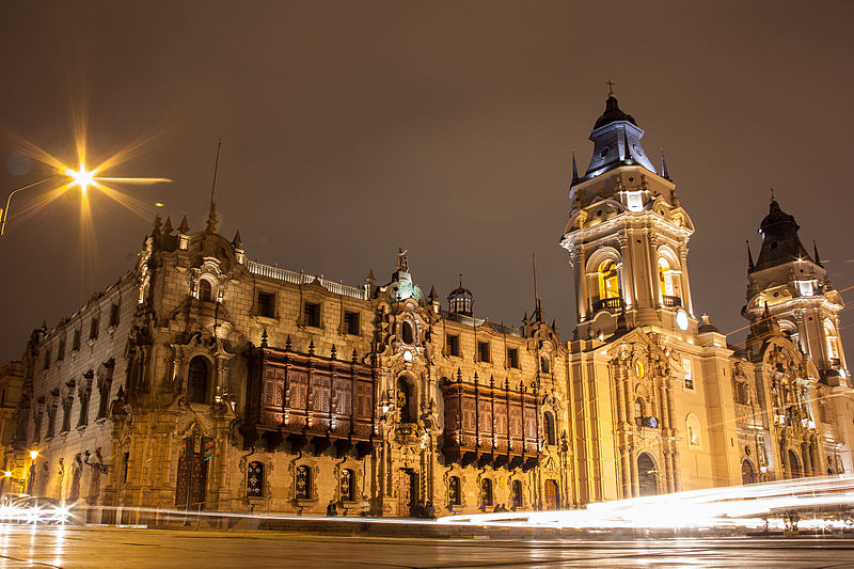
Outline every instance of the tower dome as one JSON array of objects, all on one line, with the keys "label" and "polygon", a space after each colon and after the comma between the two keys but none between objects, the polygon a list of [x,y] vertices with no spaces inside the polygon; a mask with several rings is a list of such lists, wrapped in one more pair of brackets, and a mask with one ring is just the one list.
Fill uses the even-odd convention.
[{"label": "tower dome", "polygon": [[636,164],[641,166],[652,172],[657,173],[641,145],[640,140],[644,136],[644,131],[638,127],[634,117],[620,109],[617,98],[611,92],[606,102],[605,112],[597,119],[589,138],[594,142],[594,151],[584,178],[596,177],[604,172],[621,165]]},{"label": "tower dome", "polygon": [[446,297],[449,303],[449,310],[451,313],[466,316],[473,316],[473,306],[474,298],[471,291],[463,287],[462,281],[462,277],[460,277],[460,283],[458,288],[454,290]]},{"label": "tower dome", "polygon": [[759,256],[753,271],[758,271],[800,259],[805,260],[812,260],[809,254],[802,244],[798,236],[799,226],[792,215],[785,213],[780,207],[776,199],[772,199],[769,213],[761,222],[759,232],[762,237],[762,244]]}]

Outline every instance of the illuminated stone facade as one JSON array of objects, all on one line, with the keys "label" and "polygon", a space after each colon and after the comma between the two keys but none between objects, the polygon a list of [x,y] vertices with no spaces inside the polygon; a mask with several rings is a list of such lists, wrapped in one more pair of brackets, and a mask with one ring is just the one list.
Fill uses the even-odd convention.
[{"label": "illuminated stone facade", "polygon": [[[213,199],[206,229],[193,234],[184,220],[177,229],[157,218],[132,270],[52,330],[36,329],[24,355],[25,378],[15,441],[15,478],[23,491],[122,509],[92,510],[93,521],[139,521],[132,507],[324,514],[332,502],[340,515],[408,516],[416,504],[431,502],[437,514],[515,509],[569,508],[600,500],[853,469],[849,452],[851,391],[838,334],[839,299],[818,260],[797,249],[797,227],[773,203],[758,264],[750,266],[747,316],[753,329],[746,348],[736,351],[713,326],[694,317],[687,258],[693,226],[665,170],[658,175],[639,143],[643,133],[612,97],[592,134],[595,155],[584,177],[575,174],[570,192],[571,214],[562,242],[575,266],[578,321],[572,341],[563,341],[545,320],[539,300],[520,328],[499,325],[473,315],[474,294],[460,286],[443,303],[434,290],[424,295],[402,250],[389,279],[354,287],[248,260],[238,233],[231,242],[219,234]],[[785,241],[796,254],[780,254],[773,241]]]}]

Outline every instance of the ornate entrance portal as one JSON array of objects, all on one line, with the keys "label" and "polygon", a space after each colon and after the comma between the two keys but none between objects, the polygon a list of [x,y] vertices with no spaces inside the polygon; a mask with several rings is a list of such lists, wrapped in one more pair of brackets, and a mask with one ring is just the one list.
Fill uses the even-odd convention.
[{"label": "ornate entrance portal", "polygon": [[185,439],[184,450],[179,458],[176,485],[176,507],[191,510],[200,510],[204,508],[206,494],[207,468],[209,456],[207,452],[212,451],[213,441],[208,438],[194,435]]},{"label": "ornate entrance portal", "polygon": [[398,517],[409,517],[413,515],[413,509],[418,500],[418,474],[409,469],[401,469],[399,473],[398,490]]},{"label": "ornate entrance portal", "polygon": [[650,496],[658,494],[658,490],[657,471],[652,457],[648,453],[644,453],[639,456],[637,461],[638,471],[638,487],[640,496]]}]

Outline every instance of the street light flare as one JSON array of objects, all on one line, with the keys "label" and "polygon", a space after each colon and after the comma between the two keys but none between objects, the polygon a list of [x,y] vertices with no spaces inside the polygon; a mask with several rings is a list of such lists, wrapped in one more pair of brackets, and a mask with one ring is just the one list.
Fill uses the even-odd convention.
[{"label": "street light flare", "polygon": [[69,187],[79,186],[83,195],[86,195],[88,187],[96,184],[94,176],[95,171],[90,172],[86,170],[85,165],[81,162],[79,171],[75,171],[70,168],[66,169],[65,174],[73,179]]}]

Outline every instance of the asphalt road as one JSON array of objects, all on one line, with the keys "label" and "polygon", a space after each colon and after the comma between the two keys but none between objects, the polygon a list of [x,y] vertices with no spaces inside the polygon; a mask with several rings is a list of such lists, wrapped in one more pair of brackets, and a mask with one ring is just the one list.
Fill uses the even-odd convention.
[{"label": "asphalt road", "polygon": [[552,540],[533,541],[511,540],[356,538],[308,536],[267,532],[176,531],[85,527],[33,527],[0,525],[0,569],[29,567],[42,568],[153,568],[212,569],[241,567],[254,568],[372,568],[395,569],[399,568],[658,567],[766,567],[783,568],[854,567],[854,540],[801,538],[777,539],[736,538],[728,539],[681,539],[616,541]]}]

